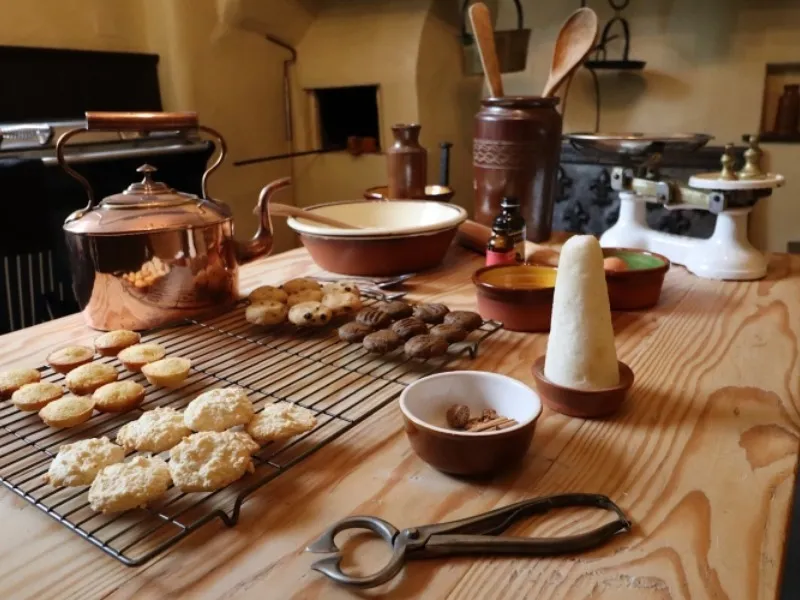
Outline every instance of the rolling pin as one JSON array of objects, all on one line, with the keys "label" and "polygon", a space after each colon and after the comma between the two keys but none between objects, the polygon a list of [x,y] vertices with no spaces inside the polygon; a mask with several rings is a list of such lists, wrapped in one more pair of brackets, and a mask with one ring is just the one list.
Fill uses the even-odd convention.
[{"label": "rolling pin", "polygon": [[[492,233],[490,228],[471,220],[467,220],[459,226],[456,236],[457,243],[466,248],[477,252],[481,254],[485,254],[486,246],[490,238]],[[528,241],[525,241],[525,250],[527,262],[552,266],[557,266],[560,254],[558,250]]]}]

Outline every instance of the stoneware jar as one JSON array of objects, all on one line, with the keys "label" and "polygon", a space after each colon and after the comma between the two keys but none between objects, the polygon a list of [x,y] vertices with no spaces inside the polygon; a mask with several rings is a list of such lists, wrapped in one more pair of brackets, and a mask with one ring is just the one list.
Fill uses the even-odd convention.
[{"label": "stoneware jar", "polygon": [[427,179],[427,151],[419,143],[419,137],[421,126],[417,124],[399,124],[393,126],[394,143],[387,149],[388,189],[390,199],[426,199],[425,190]]},{"label": "stoneware jar", "polygon": [[473,163],[475,198],[475,219],[488,227],[499,212],[502,198],[508,196],[519,198],[527,228],[527,239],[534,242],[546,241],[550,236],[553,208],[557,187],[556,182],[561,144],[562,119],[557,110],[558,98],[524,97],[485,98],[475,120],[475,132],[473,146]]}]

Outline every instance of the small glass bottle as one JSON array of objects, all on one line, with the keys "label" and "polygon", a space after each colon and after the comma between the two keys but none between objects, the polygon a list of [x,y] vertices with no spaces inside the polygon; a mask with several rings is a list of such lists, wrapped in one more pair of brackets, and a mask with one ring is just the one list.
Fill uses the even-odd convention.
[{"label": "small glass bottle", "polygon": [[516,263],[516,250],[512,239],[508,230],[508,223],[503,212],[494,219],[492,230],[492,234],[487,244],[486,251],[486,266]]},{"label": "small glass bottle", "polygon": [[510,197],[504,197],[501,202],[501,215],[504,216],[507,223],[508,234],[511,238],[514,247],[516,251],[516,262],[523,264],[526,262],[525,244],[526,236],[526,224],[524,219],[521,214],[520,204],[518,199]]}]

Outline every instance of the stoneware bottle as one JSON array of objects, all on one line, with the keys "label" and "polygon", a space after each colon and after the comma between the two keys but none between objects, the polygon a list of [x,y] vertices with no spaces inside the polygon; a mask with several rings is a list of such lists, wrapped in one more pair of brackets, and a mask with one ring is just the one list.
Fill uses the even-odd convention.
[{"label": "stoneware bottle", "polygon": [[399,124],[392,127],[394,142],[386,151],[388,172],[389,199],[424,199],[427,179],[427,151],[419,143],[419,137],[421,126],[417,124]]},{"label": "stoneware bottle", "polygon": [[775,132],[780,134],[787,135],[797,134],[800,120],[800,85],[794,84],[784,85],[784,91],[779,100],[778,105],[775,127]]}]

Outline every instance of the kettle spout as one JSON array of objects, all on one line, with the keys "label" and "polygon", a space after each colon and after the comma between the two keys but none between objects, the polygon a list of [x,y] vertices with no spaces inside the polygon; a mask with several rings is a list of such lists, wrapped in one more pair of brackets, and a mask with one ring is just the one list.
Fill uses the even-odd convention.
[{"label": "kettle spout", "polygon": [[257,258],[268,254],[272,250],[273,242],[273,235],[269,204],[272,195],[280,189],[287,187],[291,184],[291,178],[286,177],[274,181],[266,185],[260,192],[256,211],[259,216],[259,226],[254,236],[247,242],[235,242],[237,260],[241,265]]}]

